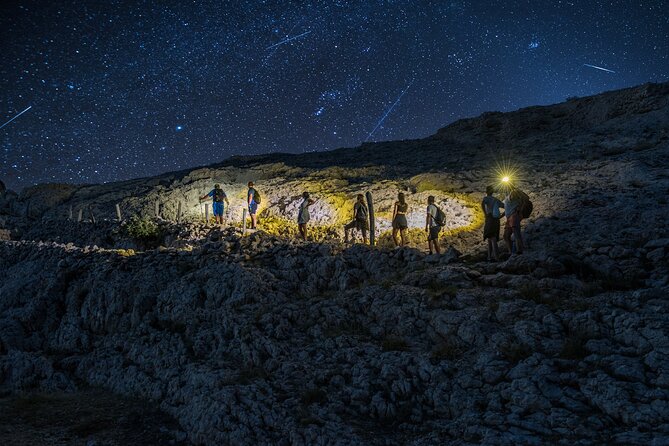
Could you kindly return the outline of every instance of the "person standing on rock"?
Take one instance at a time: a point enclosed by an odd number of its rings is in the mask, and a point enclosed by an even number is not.
[[[406,215],[408,210],[408,205],[405,200],[405,194],[401,192],[398,195],[398,201],[395,202],[393,211],[392,226],[392,236],[396,247],[406,245],[406,233],[408,226]],[[401,238],[401,244],[398,238],[398,231]]]
[[[256,214],[259,202],[260,203],[258,191],[254,188],[254,184],[251,180],[248,183],[247,201],[249,214],[251,219],[251,229],[256,229],[257,222],[257,218]]]
[[[481,205],[485,217],[485,221],[483,231],[483,235],[484,241],[487,240],[487,257],[488,261],[499,261],[498,242],[500,231],[500,218],[505,215],[499,211],[505,206],[500,200],[493,196],[494,190],[494,186],[486,186],[486,197],[483,198]]]
[[[519,255],[523,253],[523,243],[521,231],[521,224],[522,216],[520,211],[521,205],[521,198],[517,189],[512,185],[511,185],[507,196],[504,201],[504,206],[506,218],[506,222],[503,237],[505,241],[510,255],[514,253],[514,241],[515,243],[515,253]]]
[[[229,206],[229,202],[226,194],[221,188],[219,184],[215,184],[213,189],[208,193],[200,197],[200,201],[210,197],[212,198],[212,208],[214,216],[216,223],[223,225],[224,205],[225,201],[225,205]]]
[[[439,233],[444,223],[439,221],[439,217],[441,213],[435,203],[435,196],[429,196],[426,217],[426,223],[425,230],[428,234],[428,244],[429,254],[433,254],[433,249],[437,254],[441,254],[438,239]]]
[[[349,231],[354,229],[362,231],[363,243],[367,245],[367,232],[369,228],[369,223],[368,218],[369,214],[368,209],[364,202],[364,196],[358,193],[356,202],[353,208],[353,220],[344,226],[345,234],[345,243],[349,243]]]
[[[303,240],[307,240],[307,224],[310,220],[309,207],[315,203],[315,201],[311,199],[309,193],[305,191],[302,195],[303,201],[300,205],[298,213],[298,228],[300,236]]]

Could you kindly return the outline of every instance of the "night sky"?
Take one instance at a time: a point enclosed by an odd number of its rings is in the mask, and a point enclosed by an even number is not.
[[[41,182],[107,182],[213,163],[236,154],[254,154],[279,151],[300,152],[358,145],[362,142],[426,137],[448,123],[488,111],[510,111],[524,106],[560,102],[571,96],[583,96],[644,83],[669,81],[669,15],[666,1],[403,1],[194,1],[105,1],[49,2],[41,1],[4,1],[0,7],[0,125],[16,117],[0,130],[0,178],[13,190]]]

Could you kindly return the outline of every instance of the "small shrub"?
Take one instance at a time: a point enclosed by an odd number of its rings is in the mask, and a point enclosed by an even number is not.
[[[391,336],[384,339],[382,343],[382,350],[387,352],[390,351],[406,351],[409,347],[407,343],[403,338]]]
[[[157,247],[160,243],[162,239],[162,231],[155,221],[149,218],[133,216],[124,227],[125,234],[133,239],[145,248]]]

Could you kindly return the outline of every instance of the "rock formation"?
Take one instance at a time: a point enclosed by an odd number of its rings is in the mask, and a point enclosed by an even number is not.
[[[0,340],[0,389],[9,392],[74,392],[87,385],[153,401],[180,423],[181,436],[196,444],[669,444],[669,231],[666,224],[669,178],[669,84],[647,85],[510,113],[489,113],[455,123],[422,140],[378,143],[324,153],[233,158],[218,165],[106,185],[39,185],[17,194],[0,191]],[[415,215],[409,214],[410,225],[419,229],[426,195],[437,195],[452,224],[443,244],[450,248],[441,257],[425,255],[421,244],[395,250],[341,245],[339,225],[348,219],[355,194],[372,191],[382,243],[396,192],[405,191]],[[514,179],[531,196],[535,211],[523,224],[529,247],[526,253],[498,263],[484,262],[478,205],[487,184],[493,184],[507,166],[515,170]],[[238,227],[217,228],[202,222],[196,198],[218,181],[232,198],[235,223],[249,179],[261,189],[266,230],[244,235]],[[294,220],[298,198],[303,189],[322,199],[312,212],[318,243],[294,241],[287,222]],[[155,221],[155,240],[130,237],[127,223],[114,222],[117,202],[125,216],[154,217],[156,201],[163,219]],[[76,222],[79,209],[95,214],[97,223]],[[177,202],[182,201],[186,220],[175,224]]]

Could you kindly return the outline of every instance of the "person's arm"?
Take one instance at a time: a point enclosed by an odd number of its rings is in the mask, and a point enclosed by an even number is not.
[[[481,207],[482,211],[484,214],[485,215],[487,215],[487,209],[486,211],[485,201],[482,201],[481,203]]]
[[[229,206],[230,205],[229,202],[227,195],[224,195],[224,200],[226,204],[226,206]]]
[[[307,206],[309,206],[313,205],[316,201],[317,200],[309,199],[308,204],[307,202]]]
[[[247,204],[250,208],[252,201],[252,195],[249,191],[247,194],[247,202],[248,202]]]
[[[200,202],[201,201],[207,198],[207,197],[211,197],[212,196],[211,192],[209,193],[204,195],[199,198]]]
[[[431,221],[431,215],[429,211],[429,206],[426,214],[426,218],[425,231],[427,232],[429,229],[429,225]]]
[[[395,202],[393,210],[392,220],[394,220],[397,214],[398,204],[398,202]]]

